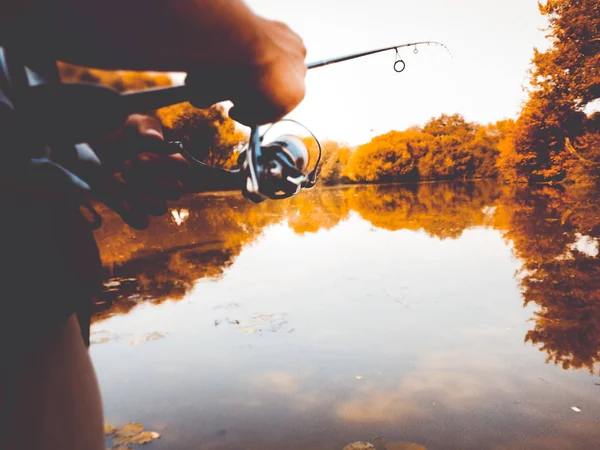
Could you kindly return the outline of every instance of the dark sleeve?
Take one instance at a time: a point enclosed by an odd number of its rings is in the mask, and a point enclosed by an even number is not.
[[[79,314],[84,339],[89,338],[89,317],[92,301],[101,284],[101,265],[90,225],[81,214],[77,205],[68,202],[58,196],[2,191],[0,195],[1,215],[0,226],[0,303],[1,307],[0,328],[1,345],[20,345],[42,338],[45,333],[65,320],[73,313]]]

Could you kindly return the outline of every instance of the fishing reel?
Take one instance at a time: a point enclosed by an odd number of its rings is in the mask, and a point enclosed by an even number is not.
[[[285,199],[297,194],[303,188],[312,188],[316,183],[318,169],[321,156],[320,143],[315,139],[319,147],[319,153],[317,161],[312,171],[308,171],[310,157],[307,147],[298,137],[288,134],[280,136],[267,145],[262,145],[263,138],[259,136],[258,127],[255,127],[251,135],[248,149],[239,156],[238,163],[245,179],[242,191],[243,195],[252,202],[259,203],[267,199]]]
[[[311,131],[296,121],[289,119],[285,119],[272,125],[262,135],[258,126],[252,127],[249,142],[246,148],[239,154],[237,162],[238,168],[233,170],[224,169],[208,165],[196,157],[180,142],[170,143],[177,146],[177,152],[184,156],[187,160],[201,172],[198,176],[204,180],[202,189],[229,188],[234,186],[240,189],[246,199],[258,204],[268,199],[278,200],[291,197],[297,194],[302,189],[309,189],[315,186],[318,176],[322,151],[321,144]],[[318,149],[318,155],[312,169],[309,169],[311,157],[308,149],[304,142],[296,136],[291,134],[283,134],[265,143],[267,134],[278,124],[283,122],[289,122],[297,124],[306,130],[316,142]]]

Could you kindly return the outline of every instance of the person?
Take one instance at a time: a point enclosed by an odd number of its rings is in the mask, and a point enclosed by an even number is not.
[[[2,251],[2,289],[0,387],[0,447],[8,449],[104,450],[102,409],[98,384],[86,347],[85,334],[94,289],[98,286],[100,267],[91,229],[75,204],[62,191],[26,182],[38,179],[37,167],[29,177],[0,177],[0,204],[3,216],[0,225],[0,247]],[[229,116],[246,125],[268,123],[283,117],[299,104],[305,95],[305,49],[302,39],[285,24],[258,16],[242,0],[102,0],[3,0],[0,6],[0,62],[10,64],[9,55],[18,53],[29,69],[50,79],[48,61],[61,60],[76,64],[107,69],[182,71],[192,74],[187,80],[194,89],[193,103],[203,108],[223,99],[234,102]],[[115,156],[126,144],[134,154],[107,169],[104,193],[115,197],[116,202],[143,221],[149,216],[166,212],[166,203],[182,194],[180,180],[188,166],[176,156],[161,156],[148,151],[150,142],[163,140],[160,123],[145,114],[130,116],[123,129],[92,146],[102,161],[104,155]],[[4,140],[2,174],[15,174],[9,154],[35,154],[40,143],[25,130],[15,131],[2,113],[0,123],[2,130],[17,133],[17,138]],[[9,69],[0,78],[0,100],[10,104],[14,91],[15,76]]]

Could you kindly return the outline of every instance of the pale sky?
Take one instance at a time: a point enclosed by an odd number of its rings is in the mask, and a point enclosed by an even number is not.
[[[447,45],[453,53],[453,59],[440,47],[422,47],[418,55],[414,55],[411,48],[401,51],[408,68],[399,75],[392,68],[395,58],[393,51],[311,71],[307,80],[307,95],[302,104],[288,116],[304,123],[321,139],[329,138],[357,145],[368,141],[374,136],[394,129],[401,130],[443,113],[461,113],[468,120],[486,123],[516,116],[525,97],[522,88],[527,85],[527,72],[535,46],[542,48],[546,46],[543,29],[547,23],[539,13],[536,0],[372,0],[368,1],[348,0],[247,0],[248,4],[259,14],[286,22],[303,37],[308,50],[307,62],[380,47],[424,40],[437,40]]]

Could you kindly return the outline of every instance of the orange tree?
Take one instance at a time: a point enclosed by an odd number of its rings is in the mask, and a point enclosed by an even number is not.
[[[565,178],[570,168],[580,158],[574,155],[580,149],[583,159],[600,161],[600,151],[597,146],[584,146],[578,149],[565,146],[566,139],[574,140],[584,135],[598,133],[598,117],[587,117],[584,110],[587,105],[600,97],[600,7],[597,0],[549,0],[544,4],[540,4],[540,10],[549,20],[548,36],[552,44],[549,50],[542,52],[535,50],[531,72],[531,82],[530,97],[520,116],[515,133],[515,147],[520,156],[517,166],[517,172],[533,181],[559,181]]]

